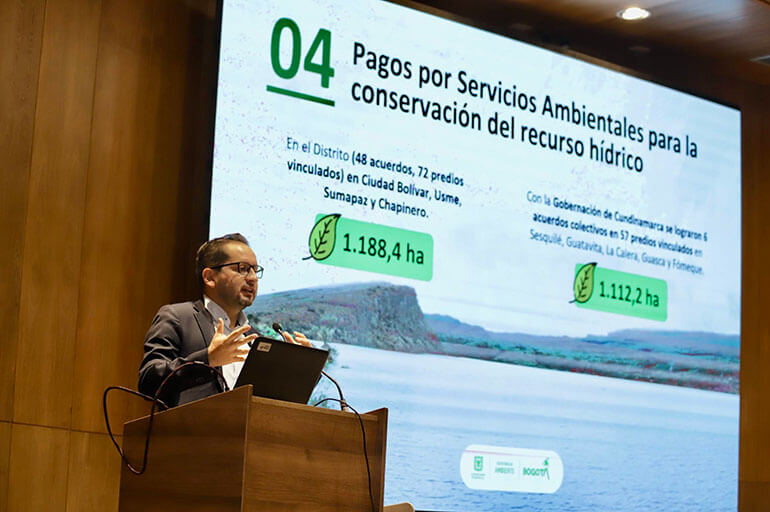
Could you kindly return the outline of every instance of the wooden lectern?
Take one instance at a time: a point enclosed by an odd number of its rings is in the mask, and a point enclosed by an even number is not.
[[[154,418],[145,474],[136,476],[123,466],[121,478],[119,512],[159,511],[212,512],[369,512],[371,508],[361,428],[356,414],[254,397],[250,385],[158,413]],[[383,499],[387,419],[387,409],[379,409],[362,415],[365,431],[375,509],[382,511]],[[141,466],[148,416],[124,424],[124,450],[127,458],[136,467]]]

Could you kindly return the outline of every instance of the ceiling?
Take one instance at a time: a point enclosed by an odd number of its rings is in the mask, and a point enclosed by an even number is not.
[[[666,59],[670,62],[694,61],[714,71],[763,85],[770,85],[770,64],[758,63],[752,59],[770,55],[770,0],[473,0],[419,0],[408,4],[426,6],[428,11],[438,10],[482,28],[554,49],[581,53],[626,66],[641,67]],[[644,20],[630,22],[619,19],[615,13],[632,5],[643,7],[651,11],[651,16]]]

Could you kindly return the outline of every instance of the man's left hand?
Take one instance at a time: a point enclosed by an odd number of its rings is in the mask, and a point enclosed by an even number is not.
[[[313,347],[311,343],[303,333],[295,331],[293,336],[286,331],[281,331],[282,336],[286,342],[291,343],[297,344],[309,347]]]

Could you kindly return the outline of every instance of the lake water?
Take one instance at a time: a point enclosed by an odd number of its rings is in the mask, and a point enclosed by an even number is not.
[[[680,512],[733,511],[737,510],[739,399],[737,395],[438,355],[401,353],[333,343],[338,355],[329,372],[340,382],[349,403],[360,412],[387,406],[389,410],[385,504],[411,500],[418,510],[462,512],[489,511],[645,511],[670,510]],[[564,483],[554,495],[470,490],[461,481],[459,466],[461,452],[471,444],[557,451],[564,464]]]

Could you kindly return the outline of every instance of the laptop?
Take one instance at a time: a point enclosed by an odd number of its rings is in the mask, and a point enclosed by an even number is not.
[[[253,395],[268,398],[306,404],[311,396],[313,390],[318,381],[329,354],[327,350],[313,348],[264,337],[258,337],[254,341],[235,384],[234,388],[249,384],[253,385]]]

